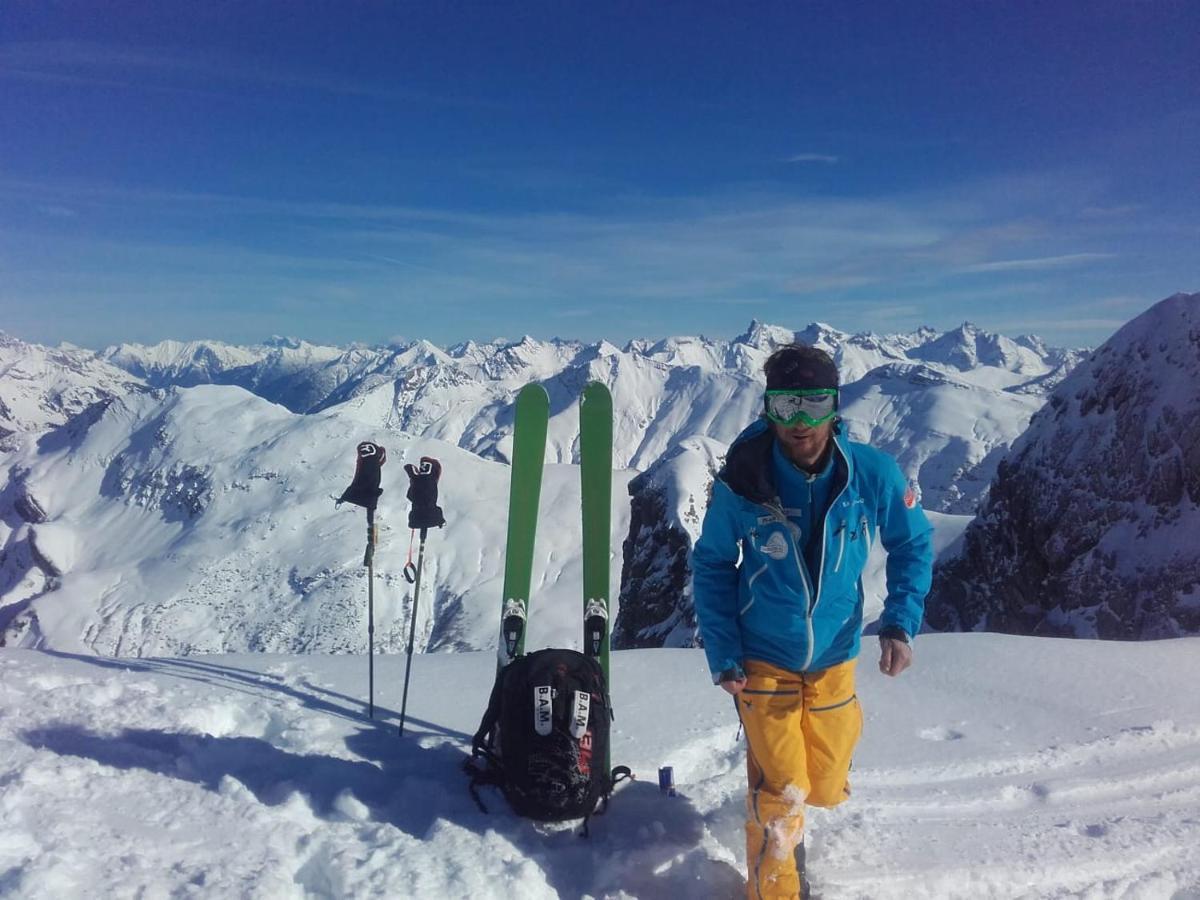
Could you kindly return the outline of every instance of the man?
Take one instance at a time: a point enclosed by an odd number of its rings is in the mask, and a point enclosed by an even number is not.
[[[838,436],[838,371],[828,353],[796,343],[777,350],[765,363],[764,415],[736,438],[717,477],[693,559],[694,601],[713,681],[734,697],[747,740],[748,795],[746,832],[749,898],[808,897],[804,868],[804,804],[831,808],[849,797],[848,770],[863,724],[853,676],[863,621],[862,573],[871,543],[878,538],[887,551],[887,594],[880,623],[881,671],[895,677],[912,663],[911,641],[919,629],[932,571],[932,530],[909,485],[890,455]]]

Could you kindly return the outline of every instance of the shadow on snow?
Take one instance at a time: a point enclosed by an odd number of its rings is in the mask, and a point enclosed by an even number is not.
[[[590,839],[580,839],[578,826],[538,824],[513,815],[497,789],[482,789],[489,813],[482,812],[471,799],[461,767],[468,757],[470,736],[435,723],[409,718],[414,731],[399,739],[393,726],[363,719],[358,700],[303,682],[304,690],[273,675],[191,660],[116,660],[47,651],[51,655],[105,667],[165,673],[239,692],[279,691],[316,713],[354,721],[361,726],[344,741],[353,758],[288,752],[261,738],[133,729],[104,735],[71,723],[26,731],[22,737],[31,747],[94,761],[117,770],[141,770],[189,782],[218,793],[226,777],[241,783],[263,806],[278,806],[299,792],[317,817],[332,822],[355,821],[354,799],[368,810],[369,821],[388,824],[422,841],[443,821],[482,835],[490,830],[500,835],[543,870],[548,883],[562,897],[623,892],[629,896],[734,897],[744,890],[742,876],[730,862],[711,857],[702,845],[706,821],[687,797],[665,798],[654,784],[632,782],[617,789],[607,813],[593,818]]]

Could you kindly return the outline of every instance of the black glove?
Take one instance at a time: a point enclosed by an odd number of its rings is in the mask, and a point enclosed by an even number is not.
[[[381,446],[369,441],[364,441],[357,446],[356,470],[352,483],[344,492],[336,503],[349,502],[374,511],[382,491],[380,486],[381,476],[381,467],[386,459],[386,450]]]
[[[438,482],[441,472],[441,465],[436,459],[422,456],[419,467],[407,463],[404,468],[410,480],[407,498],[411,503],[408,524],[411,529],[424,529],[443,526],[445,522],[442,510],[437,504],[438,496]]]

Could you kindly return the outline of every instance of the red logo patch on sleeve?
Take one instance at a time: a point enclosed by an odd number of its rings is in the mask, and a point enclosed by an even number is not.
[[[917,501],[917,496],[912,486],[909,486],[905,492],[903,500],[905,506],[910,509],[915,508]]]

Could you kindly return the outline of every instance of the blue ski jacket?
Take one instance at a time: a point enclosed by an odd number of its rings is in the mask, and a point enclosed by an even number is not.
[[[793,671],[819,671],[858,656],[863,616],[862,574],[871,542],[879,538],[888,554],[886,570],[887,592],[880,627],[898,627],[911,638],[919,631],[932,575],[932,528],[893,457],[867,445],[834,437],[834,480],[823,521],[818,566],[811,570],[781,503],[773,468],[774,433],[762,418],[736,438],[715,481],[712,496],[692,558],[694,602],[710,670],[714,675],[742,665],[745,659],[763,660]]]

